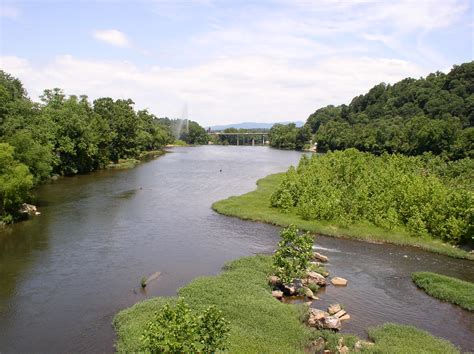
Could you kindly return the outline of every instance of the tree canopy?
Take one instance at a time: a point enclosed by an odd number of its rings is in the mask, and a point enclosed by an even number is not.
[[[384,152],[392,153],[396,152],[408,155],[418,155],[429,152],[451,159],[457,159],[474,156],[474,61],[460,65],[455,65],[448,74],[437,72],[420,79],[407,78],[392,85],[382,83],[375,86],[365,94],[353,98],[349,105],[334,106],[330,105],[319,109],[309,116],[306,124],[314,135],[319,149],[323,151],[344,149],[354,147],[359,150],[380,154]]]
[[[135,110],[132,99],[114,99],[107,97],[99,98],[91,102],[87,96],[66,95],[60,88],[46,89],[41,97],[41,102],[34,102],[28,98],[21,81],[0,69],[0,221],[11,222],[14,218],[20,204],[28,200],[28,191],[36,185],[46,180],[53,175],[69,175],[88,172],[105,167],[111,162],[116,162],[121,159],[138,158],[142,152],[158,149],[174,141],[175,137],[169,120],[158,118],[146,110]],[[189,122],[189,134],[183,138],[189,143],[196,144],[207,143],[207,135],[204,129],[195,122]]]

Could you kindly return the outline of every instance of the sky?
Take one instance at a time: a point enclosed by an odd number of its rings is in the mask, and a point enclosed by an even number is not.
[[[353,97],[366,92],[379,82],[394,83],[406,77],[417,78],[439,70],[447,73],[453,65],[474,60],[474,0],[405,0],[401,1],[331,0],[218,1],[208,0],[146,1],[38,0],[20,1],[0,0],[0,68],[20,79],[34,101],[44,89],[59,87],[67,94],[88,95],[91,100],[99,97],[132,98],[137,109],[147,109],[158,117],[189,118],[205,126],[249,121],[268,122],[304,120],[318,108],[331,104],[348,104]]]

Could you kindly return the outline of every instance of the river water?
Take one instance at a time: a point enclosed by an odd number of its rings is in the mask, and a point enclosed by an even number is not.
[[[217,274],[226,261],[242,256],[272,252],[279,238],[277,227],[218,215],[209,208],[213,202],[232,195],[238,195],[254,189],[256,180],[272,173],[283,171],[299,160],[301,154],[293,151],[281,151],[263,147],[204,146],[172,149],[170,153],[129,170],[96,172],[91,174],[60,179],[39,189],[38,202],[42,215],[0,230],[0,352],[113,352],[114,336],[110,321],[118,311],[146,298],[162,295],[174,295],[177,289],[199,275]],[[365,336],[365,327],[389,321],[412,324],[448,339],[465,350],[473,349],[474,321],[473,314],[429,297],[411,283],[409,276],[411,271],[428,270],[474,281],[474,267],[471,262],[453,259],[413,249],[320,237],[316,245],[330,257],[329,269],[332,274],[350,279],[346,288],[328,287],[313,306],[322,308],[333,302],[343,303],[353,319],[344,323],[344,331]],[[139,288],[140,279],[159,271],[163,274],[143,291]]]

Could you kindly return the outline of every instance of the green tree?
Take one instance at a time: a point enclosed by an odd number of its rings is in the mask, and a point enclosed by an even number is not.
[[[281,240],[278,244],[278,248],[273,256],[273,265],[276,271],[276,273],[284,283],[291,283],[294,279],[302,276],[307,269],[312,256],[313,237],[308,233],[300,235],[298,230],[295,225],[291,225],[280,232]]]
[[[33,177],[28,170],[28,167],[14,159],[14,148],[8,144],[4,143],[0,143],[0,216],[3,222],[9,223],[13,221],[21,204],[28,198],[28,193],[33,185]]]

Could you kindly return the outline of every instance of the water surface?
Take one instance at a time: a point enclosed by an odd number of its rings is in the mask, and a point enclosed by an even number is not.
[[[293,151],[282,151],[261,147],[236,147],[204,146],[192,148],[174,148],[173,152],[129,170],[96,172],[88,175],[65,178],[41,187],[38,193],[41,216],[0,231],[0,352],[112,352],[114,338],[111,322],[114,314],[138,301],[157,295],[174,295],[177,289],[199,275],[217,274],[225,262],[241,256],[271,252],[277,244],[279,228],[269,225],[245,221],[216,214],[209,208],[214,201],[253,190],[256,180],[272,173],[286,170],[289,165],[297,163],[301,154]],[[350,280],[347,288],[328,287],[313,306],[322,308],[333,302],[342,302],[353,318],[344,324],[344,330],[364,335],[366,327],[389,321],[412,324],[448,339],[465,349],[472,349],[473,315],[453,305],[442,303],[426,295],[411,283],[409,275],[412,271],[429,270],[473,281],[474,269],[472,262],[457,260],[413,249],[320,237],[316,243],[330,258],[329,271]],[[163,274],[142,292],[139,288],[140,279],[159,271]]]

